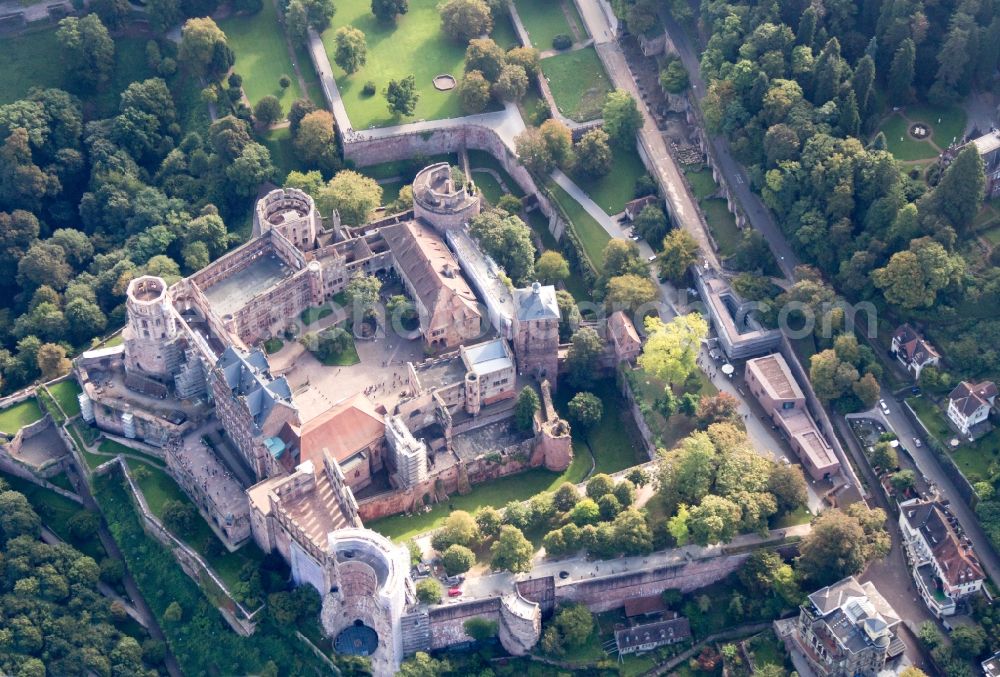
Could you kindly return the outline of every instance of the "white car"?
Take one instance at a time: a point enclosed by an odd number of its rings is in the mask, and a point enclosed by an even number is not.
[[[913,439],[915,447],[919,448],[923,445],[920,439],[916,437],[914,437]]]
[[[890,411],[884,399],[880,399],[879,404],[884,414],[889,415]]]

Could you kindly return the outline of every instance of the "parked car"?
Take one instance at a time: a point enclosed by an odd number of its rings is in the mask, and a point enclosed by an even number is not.
[[[448,589],[448,597],[457,597],[462,595],[462,589],[456,586]]]
[[[880,399],[879,404],[884,414],[889,415],[890,411],[884,399]]]
[[[913,438],[913,439],[915,447],[919,448],[923,445],[920,439],[916,437]]]
[[[655,254],[648,257],[647,261],[651,263],[656,261],[657,260],[657,256]]]

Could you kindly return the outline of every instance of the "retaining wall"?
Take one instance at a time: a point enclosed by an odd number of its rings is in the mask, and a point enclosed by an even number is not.
[[[560,602],[570,601],[586,604],[593,612],[601,612],[622,607],[627,599],[660,594],[667,589],[675,589],[685,593],[702,588],[720,580],[734,572],[745,562],[749,554],[718,557],[670,566],[662,566],[651,569],[571,582],[555,588],[556,599]],[[614,562],[608,560],[607,565],[612,566]]]

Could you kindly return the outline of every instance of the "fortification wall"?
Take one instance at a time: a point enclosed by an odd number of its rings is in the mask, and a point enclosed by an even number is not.
[[[421,155],[431,155],[456,152],[463,148],[485,151],[497,159],[505,170],[525,194],[536,198],[540,210],[549,220],[549,230],[557,240],[561,239],[565,225],[554,208],[535,183],[529,172],[517,162],[517,158],[493,129],[475,124],[470,124],[460,127],[450,127],[431,131],[403,133],[389,137],[370,138],[362,134],[354,134],[344,140],[344,158],[362,166],[409,159]]]
[[[435,607],[429,610],[429,616],[431,635],[431,649],[439,649],[473,640],[465,631],[464,623],[474,618],[479,618],[499,624],[501,601],[499,597]]]
[[[623,606],[626,599],[660,594],[667,589],[676,589],[684,593],[699,589],[724,578],[738,569],[749,555],[731,555],[679,564],[674,566],[660,566],[648,570],[569,582],[555,588],[556,599],[560,602],[569,601],[586,604],[593,612],[603,612]],[[614,563],[608,561],[607,566],[612,567]]]

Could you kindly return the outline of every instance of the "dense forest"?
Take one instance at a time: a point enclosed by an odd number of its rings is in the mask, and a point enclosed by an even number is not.
[[[883,116],[892,109],[923,101],[938,106],[958,102],[975,88],[993,87],[1000,49],[1000,2],[985,0],[922,2],[918,0],[867,0],[863,2],[730,2],[707,0],[701,5],[700,25],[709,37],[701,61],[702,75],[710,85],[702,106],[709,130],[724,133],[793,246],[849,299],[874,301],[892,322],[910,319],[925,322],[927,331],[961,376],[1000,373],[1000,353],[995,348],[1000,329],[994,313],[1000,300],[1000,275],[992,258],[970,238],[972,223],[984,201],[983,161],[973,149],[962,151],[947,168],[933,166],[925,171],[901,166],[887,150],[885,136],[877,131]]]
[[[62,19],[56,32],[64,71],[64,89],[34,88],[22,99],[0,106],[0,355],[1,388],[7,393],[41,376],[49,379],[69,369],[66,357],[124,321],[123,292],[132,277],[149,272],[171,280],[201,268],[240,238],[230,234],[227,224],[243,227],[259,185],[275,173],[267,148],[253,140],[252,114],[243,106],[218,107],[220,118],[210,125],[206,105],[221,84],[202,90],[202,83],[215,83],[230,70],[234,57],[222,32],[209,18],[188,23],[179,44],[168,40],[149,40],[145,50],[144,79],[122,83],[117,70],[124,67],[116,51],[123,43],[112,35],[123,22],[113,3],[94,3],[95,13]]]
[[[96,561],[67,544],[50,545],[41,541],[41,520],[23,494],[7,489],[6,482],[0,481],[0,603],[0,673],[25,677],[43,677],[47,674],[72,675],[155,675],[163,656],[162,643],[148,641],[144,647],[136,639],[121,632],[113,623],[125,619],[124,607],[105,598],[96,590],[102,573]]]

